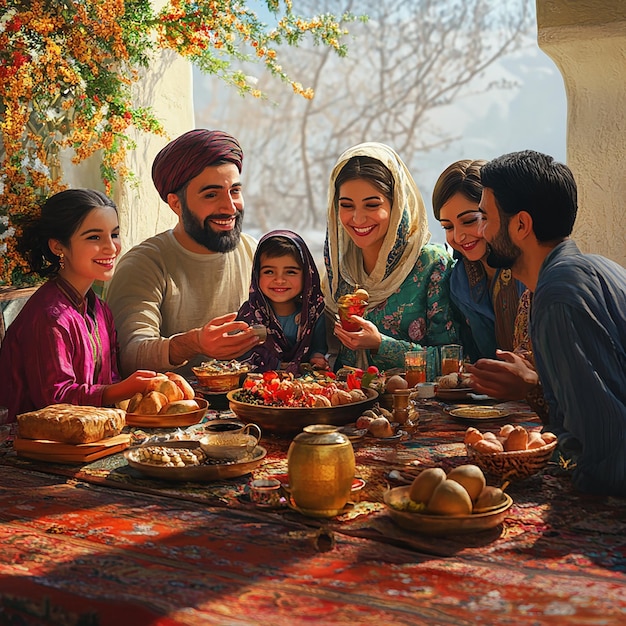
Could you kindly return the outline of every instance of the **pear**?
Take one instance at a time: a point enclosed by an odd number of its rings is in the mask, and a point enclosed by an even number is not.
[[[471,464],[467,464],[456,467],[447,474],[447,480],[454,480],[463,486],[469,494],[471,500],[475,501],[486,485],[485,477],[482,471],[478,466]]]
[[[428,503],[426,510],[428,513],[440,515],[453,516],[460,516],[472,514],[472,503],[469,494],[463,486],[454,480],[444,480],[435,489]]]
[[[440,468],[429,468],[422,471],[413,481],[410,487],[409,496],[412,501],[418,502],[426,504],[428,503],[436,487],[446,479],[446,475],[444,470]]]
[[[495,507],[502,504],[506,500],[503,490],[497,487],[490,486],[486,486],[480,493],[475,503],[474,508],[475,510]]]

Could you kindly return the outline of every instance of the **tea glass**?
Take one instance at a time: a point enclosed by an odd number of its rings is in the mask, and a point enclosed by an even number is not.
[[[359,302],[352,304],[338,306],[338,315],[340,323],[343,329],[353,333],[361,330],[361,326],[357,323],[350,320],[351,316],[356,315],[362,317],[368,304],[360,301]]]
[[[462,369],[463,357],[463,349],[461,345],[455,344],[449,344],[441,346],[441,375],[446,375],[452,373],[460,373]]]
[[[255,479],[250,482],[250,495],[251,501],[259,507],[275,508],[281,505],[283,496],[282,491],[282,486],[279,480],[270,478],[268,479]]]
[[[406,373],[405,377],[408,384],[409,388],[415,387],[418,383],[426,381],[427,349],[419,349],[421,350],[410,351],[405,354],[405,365]]]

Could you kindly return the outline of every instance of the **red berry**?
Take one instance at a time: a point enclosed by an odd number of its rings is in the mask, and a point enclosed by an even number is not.
[[[372,365],[367,368],[367,373],[376,375],[377,374],[379,373],[379,369],[376,366]]]

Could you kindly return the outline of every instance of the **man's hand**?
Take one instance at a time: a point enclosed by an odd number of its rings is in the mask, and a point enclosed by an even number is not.
[[[497,350],[496,355],[499,360],[489,359],[480,359],[474,364],[465,364],[463,369],[471,375],[470,384],[473,389],[495,398],[506,400],[523,400],[526,396],[539,382],[537,374],[530,362],[524,358],[512,352]]]
[[[230,313],[213,319],[203,326],[171,337],[169,345],[169,358],[174,367],[200,354],[220,360],[228,360],[236,358],[251,349],[259,343],[259,339],[251,328],[244,321],[234,321],[237,313]]]
[[[250,350],[259,343],[259,338],[248,324],[242,321],[234,321],[237,313],[231,313],[214,319],[209,322],[198,331],[199,352],[216,359],[225,360],[233,359]]]
[[[350,317],[350,321],[360,325],[360,330],[353,332],[344,330],[339,322],[335,322],[334,333],[342,343],[346,347],[351,350],[367,349],[377,351],[382,343],[382,338],[376,326],[371,322],[359,316],[354,315]]]
[[[324,354],[316,353],[311,356],[309,363],[316,369],[319,370],[329,370],[330,366]]]

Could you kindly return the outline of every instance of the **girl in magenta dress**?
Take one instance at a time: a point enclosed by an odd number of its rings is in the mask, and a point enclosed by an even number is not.
[[[15,421],[17,414],[59,403],[107,407],[144,390],[155,372],[139,370],[121,382],[118,374],[116,336],[111,312],[93,291],[92,286],[95,280],[106,281],[112,277],[116,259],[120,252],[119,226],[116,206],[108,197],[97,191],[86,189],[72,189],[53,195],[42,207],[41,214],[24,225],[23,234],[18,243],[34,274],[49,279],[30,298],[8,329],[0,349],[0,405],[8,407],[8,421]]]

